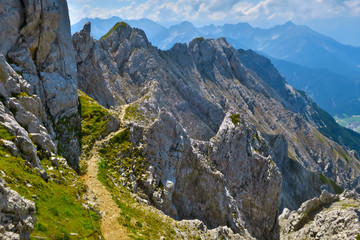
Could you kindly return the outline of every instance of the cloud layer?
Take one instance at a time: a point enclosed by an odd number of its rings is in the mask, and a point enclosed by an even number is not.
[[[92,17],[107,18],[113,16],[118,16],[124,19],[132,19],[147,18],[165,24],[171,24],[183,21],[188,20],[198,25],[203,25],[211,23],[219,24],[240,22],[244,21],[249,22],[257,26],[268,26],[290,20],[300,23],[315,19],[333,18],[344,16],[360,16],[360,0],[258,0],[224,0],[220,1],[216,0],[137,0],[133,1],[129,0],[68,0],[71,20],[73,24],[85,17]]]

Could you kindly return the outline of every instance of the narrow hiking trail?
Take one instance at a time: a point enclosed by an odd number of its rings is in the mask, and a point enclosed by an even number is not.
[[[113,132],[109,134],[106,138],[96,142],[93,147],[91,151],[91,158],[87,160],[88,168],[86,174],[81,177],[81,178],[85,183],[88,187],[88,191],[90,196],[95,199],[102,214],[101,223],[101,231],[105,239],[106,240],[125,240],[129,239],[127,230],[122,226],[119,223],[118,219],[120,216],[121,211],[113,199],[111,194],[101,182],[97,179],[98,171],[98,165],[100,160],[100,156],[98,154],[98,148],[105,142],[109,140],[123,129],[119,129],[117,132]],[[121,108],[122,112],[120,114],[121,120],[124,112]]]

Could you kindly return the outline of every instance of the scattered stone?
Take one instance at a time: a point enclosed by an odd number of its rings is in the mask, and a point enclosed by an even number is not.
[[[10,151],[11,155],[13,156],[17,156],[19,153],[19,151],[17,147],[16,148],[16,144],[10,141],[5,140],[1,139],[0,142],[1,143],[2,143],[7,150]]]
[[[41,178],[45,181],[48,182],[49,178],[49,177],[46,171],[44,170],[38,170],[38,173]]]
[[[16,192],[7,188],[4,180],[0,177],[0,239],[8,239],[12,240],[19,239],[30,239],[30,235],[34,228],[34,225],[36,221],[35,213],[36,213],[35,203],[26,199],[22,197]]]
[[[349,191],[345,190],[340,196],[323,191],[319,198],[314,198],[303,203],[299,209],[290,213],[290,214],[287,218],[279,217],[281,228],[280,239],[329,239],[356,239],[360,232],[360,224],[359,220],[360,214],[358,210],[360,207],[360,198],[352,198],[353,195]]]

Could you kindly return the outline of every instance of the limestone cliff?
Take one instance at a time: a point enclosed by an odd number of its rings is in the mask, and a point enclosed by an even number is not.
[[[78,157],[80,153],[80,144],[78,138],[80,131],[80,120],[78,112],[78,105],[76,71],[76,64],[71,39],[67,3],[62,0],[20,1],[0,0],[0,68],[1,124],[15,136],[17,135],[16,144],[24,158],[28,159],[35,166],[40,167],[37,151],[41,151],[43,156],[49,156],[56,153],[64,155],[73,168],[78,169]]]

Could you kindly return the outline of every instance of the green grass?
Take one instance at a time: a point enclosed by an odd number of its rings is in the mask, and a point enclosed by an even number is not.
[[[143,157],[139,148],[135,146],[129,141],[130,135],[130,129],[126,128],[113,137],[107,145],[99,149],[100,156],[105,159],[106,159],[106,163],[109,168],[124,172],[126,178],[130,181],[130,171],[132,171],[134,175],[136,181],[142,180],[142,175],[144,174],[148,164],[144,157]]]
[[[326,177],[321,173],[320,174],[320,181],[324,184],[326,184],[332,187],[334,190],[336,194],[340,194],[344,191],[343,190],[339,185],[337,185],[335,181],[331,179]]]
[[[86,210],[82,205],[83,201],[76,197],[81,196],[85,188],[82,182],[71,168],[56,167],[51,165],[50,160],[41,160],[42,166],[53,166],[53,170],[47,170],[48,174],[55,174],[59,183],[52,181],[46,182],[38,175],[36,170],[25,165],[25,161],[18,156],[14,157],[0,144],[0,169],[5,172],[6,176],[4,178],[10,188],[16,191],[22,196],[35,202],[36,206],[36,213],[37,221],[32,236],[38,236],[45,237],[49,239],[67,239],[70,233],[77,233],[83,239],[96,239],[100,235],[99,218],[95,212]],[[63,176],[67,181],[63,180],[60,171],[63,171]],[[26,183],[30,184],[31,187],[27,186]],[[6,154],[10,157],[5,157]]]
[[[100,40],[105,39],[111,35],[111,33],[120,27],[124,28],[130,25],[126,24],[128,23],[123,22],[119,22],[115,24],[105,35],[100,38]]]
[[[350,208],[358,208],[358,205],[354,204],[343,204],[341,205],[343,209]]]
[[[346,153],[346,151],[340,147],[335,148],[337,149],[332,149],[332,150],[335,154],[339,156],[348,163],[350,162],[348,161],[352,158]]]
[[[136,120],[137,121],[144,121],[145,119],[141,112],[138,109],[138,105],[134,104],[129,106],[125,109],[124,121]]]
[[[2,139],[10,141],[14,141],[16,137],[17,136],[12,136],[3,125],[0,124],[0,139]]]
[[[239,124],[241,120],[240,114],[232,114],[230,117],[232,121],[232,122],[235,126]]]
[[[82,138],[81,136],[82,152],[88,157],[93,146],[96,140],[98,140],[103,132],[106,130],[108,122],[112,116],[111,116],[110,112],[84,93],[79,90],[78,92],[79,96],[80,109],[80,113],[82,121]]]

